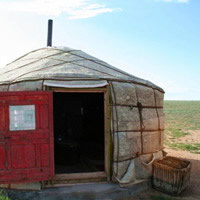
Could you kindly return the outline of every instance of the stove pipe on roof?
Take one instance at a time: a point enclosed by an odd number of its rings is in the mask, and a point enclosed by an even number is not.
[[[50,19],[48,21],[48,31],[47,35],[48,33],[47,38],[47,46],[50,46],[51,48],[52,44],[52,35],[53,25],[53,21],[54,20]]]

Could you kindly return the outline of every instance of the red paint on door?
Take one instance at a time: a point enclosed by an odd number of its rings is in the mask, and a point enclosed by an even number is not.
[[[7,184],[21,182],[27,182],[47,180],[54,178],[54,155],[53,132],[53,113],[52,96],[52,92],[40,91],[32,91],[30,92],[0,92],[0,184]],[[26,105],[35,105],[35,114],[36,130],[17,130],[11,131],[9,126],[10,121],[9,110],[10,106],[22,106]]]

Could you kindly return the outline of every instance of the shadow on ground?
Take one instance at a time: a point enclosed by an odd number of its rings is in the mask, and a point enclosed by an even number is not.
[[[200,160],[188,159],[188,158],[186,159],[192,162],[192,167],[190,181],[188,187],[178,196],[173,196],[166,194],[163,193],[153,189],[150,189],[144,193],[143,193],[132,198],[125,199],[128,200],[200,200]],[[200,158],[200,155],[199,156]]]

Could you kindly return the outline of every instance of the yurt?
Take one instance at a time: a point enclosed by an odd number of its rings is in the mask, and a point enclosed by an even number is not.
[[[25,183],[42,183],[44,187],[70,183],[103,182],[110,182],[125,187],[132,185],[138,181],[150,179],[152,174],[152,162],[163,157],[164,124],[163,101],[164,93],[163,89],[148,81],[136,77],[106,63],[81,51],[65,47],[45,47],[26,54],[4,67],[0,68],[0,184],[10,186]]]

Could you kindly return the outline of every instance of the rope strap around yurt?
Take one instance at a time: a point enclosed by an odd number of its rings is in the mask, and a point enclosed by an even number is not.
[[[158,111],[157,102],[156,97],[156,93],[154,89],[153,90],[154,94],[155,106],[158,120],[158,124],[159,138],[159,147],[162,147],[161,146],[161,134],[160,121],[160,117]],[[158,149],[160,150],[162,148]]]
[[[110,87],[113,94],[114,100],[114,102],[112,98],[111,98],[112,100],[111,105],[113,105],[115,109],[115,113],[114,112],[114,109],[112,109],[112,116],[113,126],[112,124],[113,128],[112,134],[113,136],[113,142],[115,138],[115,133],[116,135],[117,133],[117,155],[116,168],[116,172],[115,177],[117,177],[118,173],[118,169],[119,153],[119,140],[118,125],[118,115],[117,108],[116,95],[114,87],[115,86],[111,83],[113,82],[109,82]],[[114,124],[114,113],[115,115],[116,113],[116,120],[115,123]],[[115,132],[115,124],[116,123],[116,133]]]
[[[137,93],[137,88],[135,87],[137,102],[137,106],[139,115],[140,123],[140,131],[141,135],[140,133],[141,139],[141,154],[143,154],[143,131],[145,130],[145,126],[143,122],[143,121],[142,113],[143,107],[141,102],[139,102],[138,91]]]

